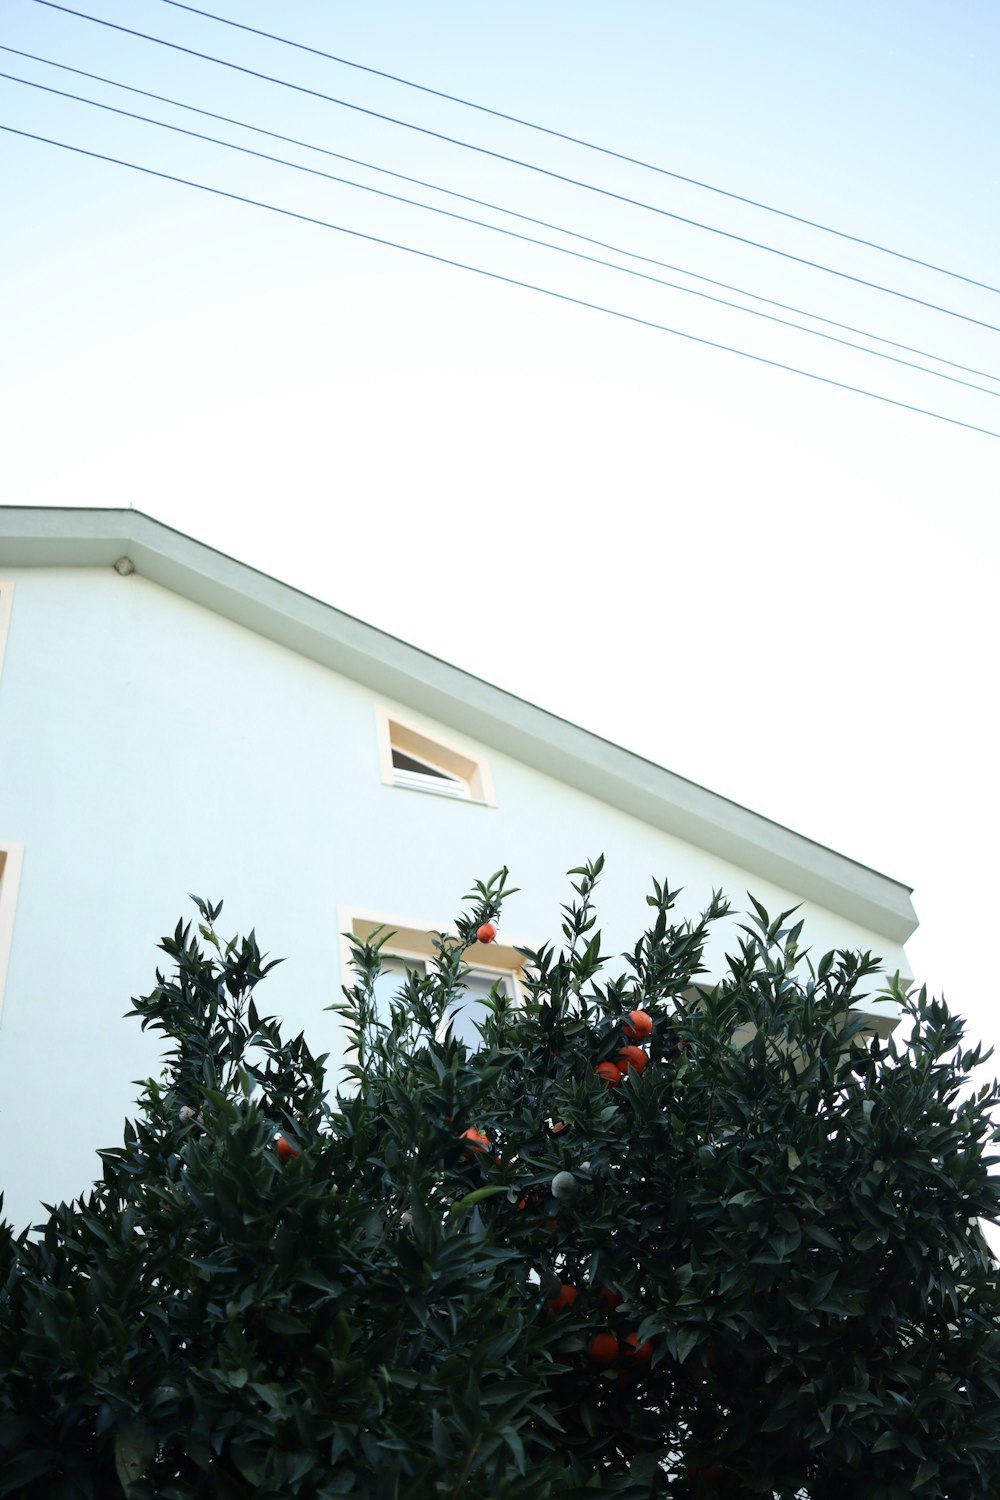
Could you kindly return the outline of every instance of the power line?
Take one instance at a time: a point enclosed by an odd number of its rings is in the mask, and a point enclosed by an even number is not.
[[[51,94],[233,151],[298,171],[505,236],[657,285],[708,301],[883,360],[968,388],[999,400],[1000,393],[938,370],[932,370],[913,361],[859,344],[729,300],[579,251],[394,193],[335,174],[164,121],[1,71],[0,77]]]
[[[158,179],[169,181],[346,235],[356,239],[394,249],[430,261],[619,319],[626,322],[677,337],[696,344],[732,354],[780,370],[999,440],[1000,433],[962,420],[732,346],[698,336],[642,317],[467,263],[236,193],[0,123],[0,129],[17,136],[71,151],[75,154],[125,167]]]
[[[1000,332],[1000,327],[975,317],[752,239],[558,172],[472,143],[251,68],[60,4],[55,0],[33,0],[38,4],[232,70],[415,132],[476,153],[641,209],[830,275],[995,332]]]
[[[239,128],[369,170],[555,232],[608,251],[670,271],[762,303],[889,346],[982,378],[998,381],[1000,376],[856,326],[842,322],[681,266],[615,244],[471,195],[291,136],[267,129],[233,117],[196,106],[98,74],[0,43],[0,50],[207,118],[234,125]]]
[[[999,295],[1000,288],[955,271],[814,220],[599,144],[418,82],[196,7],[181,0],[161,0],[170,6],[295,49],[479,112],[704,190],[941,274]]]

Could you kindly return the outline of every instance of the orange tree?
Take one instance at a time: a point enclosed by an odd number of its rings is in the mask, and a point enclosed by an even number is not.
[[[755,902],[718,984],[699,984],[707,935],[729,910],[718,897],[697,923],[673,921],[674,892],[654,884],[652,924],[615,974],[605,979],[592,899],[601,861],[572,872],[576,897],[564,909],[563,946],[528,954],[523,1003],[493,993],[474,1049],[454,1037],[447,1020],[463,989],[463,953],[509,895],[505,870],[474,889],[455,936],[440,937],[431,973],[410,975],[385,1017],[374,1002],[385,934],[355,947],[356,979],[341,1005],[353,1061],[335,1096],[301,1036],[286,1042],[253,997],[268,968],[253,936],[225,943],[215,933],[220,908],[199,900],[201,921],[163,941],[171,966],[131,1012],[169,1043],[162,1078],[148,1082],[121,1147],[103,1152],[103,1180],[76,1203],[56,1207],[36,1234],[0,1234],[0,1495],[49,1500],[280,1496],[552,1500],[593,1494],[881,1500],[994,1494],[1000,1465],[1000,1347],[996,1269],[976,1225],[998,1214],[998,1187],[989,1173],[997,1085],[968,1094],[966,1077],[981,1059],[943,1004],[894,989],[904,1020],[896,1036],[880,1040],[851,1008],[877,969],[870,956],[833,953],[811,962],[787,913],[773,919]]]

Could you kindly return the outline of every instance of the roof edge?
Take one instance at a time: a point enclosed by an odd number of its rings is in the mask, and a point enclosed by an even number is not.
[[[0,506],[0,566],[108,566],[128,554],[138,573],[229,619],[563,781],[608,804],[729,861],[745,867],[894,941],[904,942],[918,926],[909,887],[341,611],[134,509]]]

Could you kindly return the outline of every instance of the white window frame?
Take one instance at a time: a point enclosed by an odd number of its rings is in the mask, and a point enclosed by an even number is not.
[[[14,586],[12,581],[0,579],[0,670],[2,670],[6,644],[9,628]]]
[[[0,1017],[2,1017],[5,985],[13,934],[14,916],[23,861],[24,845],[0,840]]]
[[[496,807],[496,800],[489,763],[481,753],[467,742],[460,742],[428,722],[376,705],[376,719],[381,781],[388,786],[422,792],[483,806]],[[394,750],[428,766],[428,774],[397,767],[392,759]]]

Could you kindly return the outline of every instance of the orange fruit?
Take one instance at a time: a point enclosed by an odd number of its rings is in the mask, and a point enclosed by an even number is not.
[[[466,1154],[472,1156],[477,1152],[489,1149],[490,1143],[488,1135],[484,1131],[474,1128],[470,1128],[462,1132],[459,1139],[469,1143],[462,1148]]]
[[[292,1147],[290,1144],[283,1136],[278,1136],[276,1144],[276,1153],[280,1162],[287,1163],[291,1158],[300,1156],[300,1152]]]
[[[624,1300],[623,1294],[616,1290],[608,1287],[603,1287],[598,1290],[597,1296],[599,1304],[607,1315],[612,1315],[620,1307]]]
[[[546,1300],[546,1306],[553,1314],[572,1308],[578,1297],[577,1288],[570,1284],[561,1283],[558,1291],[555,1296]]]
[[[648,1364],[652,1354],[652,1343],[646,1339],[642,1344],[638,1344],[638,1337],[636,1332],[631,1332],[626,1335],[624,1340],[625,1348],[624,1352],[626,1359],[635,1364]]]
[[[586,1351],[591,1360],[598,1365],[605,1366],[611,1365],[617,1358],[619,1351],[619,1344],[615,1335],[609,1332],[599,1332],[591,1338],[586,1347]]]
[[[477,941],[483,944],[487,944],[494,941],[497,933],[497,929],[494,923],[488,921],[480,925],[476,933]]]
[[[630,1012],[623,1024],[624,1035],[632,1042],[646,1039],[652,1034],[653,1026],[652,1017],[644,1010],[638,1009]]]
[[[623,1060],[620,1066],[625,1070],[634,1070],[637,1074],[641,1074],[649,1064],[649,1057],[639,1046],[631,1045],[619,1049],[617,1056]]]
[[[622,1081],[622,1069],[612,1061],[605,1061],[598,1064],[594,1072],[606,1082],[608,1088],[614,1087]]]

